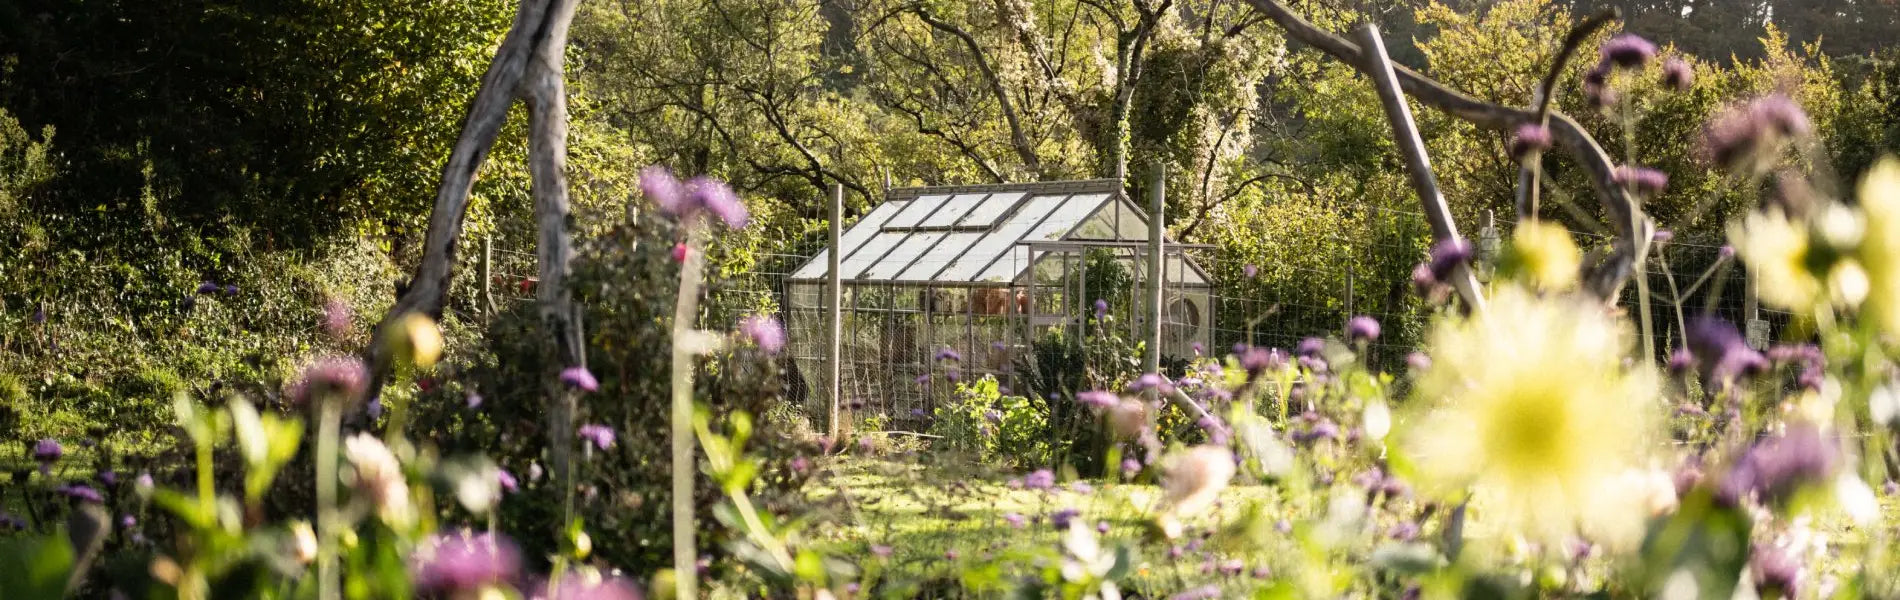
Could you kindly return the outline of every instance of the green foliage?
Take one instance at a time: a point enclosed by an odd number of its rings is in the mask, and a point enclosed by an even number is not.
[[[936,408],[930,432],[943,438],[932,442],[931,450],[946,450],[983,463],[1020,467],[1031,467],[1050,464],[1053,433],[1049,428],[1048,409],[1043,401],[1022,396],[1002,394],[995,378],[986,376],[980,380],[959,384],[951,402]]]

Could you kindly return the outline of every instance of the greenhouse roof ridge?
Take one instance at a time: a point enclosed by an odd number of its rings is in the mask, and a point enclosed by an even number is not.
[[[1149,233],[1149,216],[1131,202],[1118,179],[1081,180],[900,188],[888,190],[885,200],[842,231],[837,247],[823,250],[791,274],[791,281],[823,280],[830,269],[831,252],[838,251],[840,280],[858,283],[1007,285],[1022,278],[1053,242],[1090,242],[1097,246],[1145,248]],[[1205,273],[1187,257],[1179,275],[1203,286],[1206,282]]]
[[[886,191],[886,201],[908,200],[927,195],[991,193],[996,192],[1021,192],[1031,195],[1063,193],[1108,193],[1123,194],[1123,189],[1117,179],[1109,178],[1032,182],[1016,182],[928,186],[893,188]]]

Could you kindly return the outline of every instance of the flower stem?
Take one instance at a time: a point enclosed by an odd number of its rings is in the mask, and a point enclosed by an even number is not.
[[[337,560],[335,543],[337,536],[336,509],[338,473],[337,455],[341,413],[340,400],[335,398],[320,399],[320,418],[315,460],[316,472],[318,554],[317,558],[319,598],[323,600],[335,600],[340,597],[337,576]]]
[[[695,524],[693,500],[694,459],[693,416],[693,362],[696,357],[685,340],[695,333],[695,320],[703,266],[702,242],[704,237],[703,228],[688,223],[687,252],[682,263],[672,331],[671,410],[671,473],[673,510],[672,519],[676,597],[684,599],[697,598],[696,545],[694,539]]]

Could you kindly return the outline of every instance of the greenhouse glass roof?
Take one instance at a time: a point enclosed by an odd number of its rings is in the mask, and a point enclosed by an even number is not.
[[[1115,179],[891,189],[886,200],[842,233],[841,279],[850,282],[974,283],[1014,281],[1031,267],[1031,243],[1062,241],[1116,242],[1147,242],[1148,234],[1147,216],[1126,198]],[[793,280],[823,280],[828,272],[831,249],[825,249],[791,275]],[[1205,274],[1197,267],[1179,269],[1169,266],[1185,283],[1206,284]]]

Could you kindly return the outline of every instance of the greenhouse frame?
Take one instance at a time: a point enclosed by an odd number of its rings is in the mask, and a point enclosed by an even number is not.
[[[1073,341],[1100,325],[1125,330],[1131,340],[1149,339],[1151,245],[1149,216],[1130,200],[1117,179],[907,188],[888,190],[886,200],[842,232],[838,239],[840,293],[839,402],[864,414],[886,414],[893,424],[920,424],[955,388],[955,382],[990,375],[1010,386],[1013,360],[1038,340],[1058,335]],[[829,402],[827,286],[832,248],[827,248],[794,271],[785,282],[785,311],[796,370],[813,402]],[[1213,316],[1210,276],[1184,251],[1197,248],[1163,239],[1161,254],[1162,291],[1161,356],[1188,357],[1207,343]],[[1104,300],[1111,318],[1094,324],[1097,300]]]

